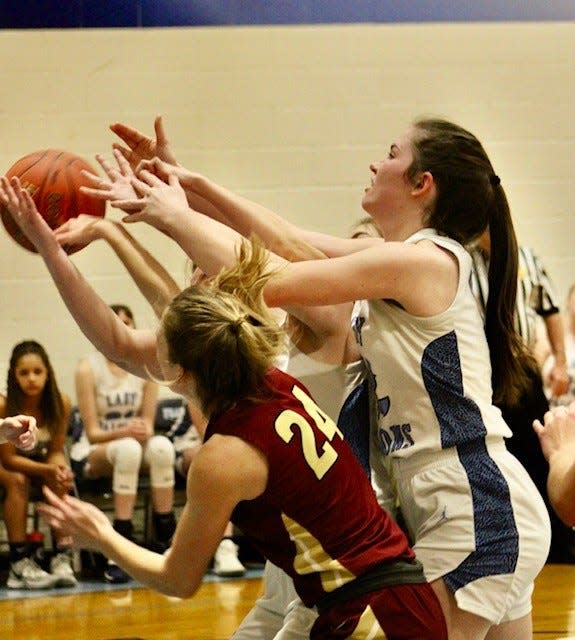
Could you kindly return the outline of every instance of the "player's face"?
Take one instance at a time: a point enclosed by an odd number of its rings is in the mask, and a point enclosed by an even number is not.
[[[407,170],[413,162],[413,155],[411,147],[411,132],[406,132],[391,145],[387,157],[370,165],[370,170],[372,174],[371,185],[365,189],[362,201],[362,207],[377,221],[386,215],[399,214],[405,205],[411,191],[412,186],[406,175]]]
[[[167,342],[163,331],[160,329],[157,334],[157,356],[159,365],[162,373],[162,377],[165,381],[169,382],[178,378],[181,374],[181,367],[171,362],[169,358],[169,354]]]
[[[23,356],[18,359],[15,369],[15,377],[22,391],[28,396],[33,397],[41,395],[47,382],[48,376],[48,371],[41,357],[37,354],[30,353]]]
[[[157,334],[157,344],[156,348],[158,361],[164,383],[167,386],[173,391],[190,399],[194,398],[194,390],[192,378],[189,372],[185,372],[181,365],[170,362],[168,346],[164,333],[160,328]]]

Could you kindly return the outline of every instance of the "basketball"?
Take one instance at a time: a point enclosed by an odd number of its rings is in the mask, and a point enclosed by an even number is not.
[[[19,159],[5,172],[8,178],[18,176],[23,187],[29,191],[41,215],[52,229],[59,227],[69,219],[84,214],[104,217],[106,203],[86,195],[79,191],[81,185],[91,186],[81,172],[84,169],[95,174],[93,167],[77,155],[66,151],[47,149],[31,153]],[[7,232],[19,245],[36,254],[36,249],[20,230],[8,211],[2,206],[1,211],[2,221]]]

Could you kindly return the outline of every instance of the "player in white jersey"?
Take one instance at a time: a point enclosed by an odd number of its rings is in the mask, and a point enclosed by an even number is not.
[[[442,603],[452,640],[531,639],[530,593],[548,552],[549,524],[540,499],[521,466],[504,449],[505,427],[485,405],[490,377],[495,400],[515,401],[524,387],[527,355],[512,324],[517,276],[517,244],[503,187],[478,139],[463,128],[441,119],[419,120],[392,144],[387,158],[371,165],[372,181],[361,202],[381,230],[386,242],[374,239],[351,241],[302,230],[267,212],[279,255],[286,255],[286,248],[311,243],[320,259],[287,263],[270,253],[270,267],[279,269],[263,290],[267,304],[280,307],[336,305],[360,299],[386,302],[382,309],[402,308],[405,333],[379,335],[378,340],[396,345],[384,370],[391,380],[375,382],[397,387],[402,377],[420,379],[422,396],[415,407],[405,407],[406,416],[419,411],[418,445],[410,434],[414,426],[402,417],[388,428],[393,436],[387,444],[402,489],[402,508],[415,536],[416,550],[433,560],[425,568]],[[213,274],[234,262],[239,239],[230,229],[203,214],[202,202],[220,208],[225,201],[230,209],[256,206],[196,173],[156,160],[141,165],[135,185],[140,198],[114,203],[128,214],[127,222],[146,221],[174,239],[206,273]],[[489,226],[491,242],[490,293],[483,332],[480,322],[447,327],[444,335],[432,332],[460,300],[472,310],[463,298],[469,266],[457,250],[431,237],[405,242],[420,230],[431,229],[464,245],[478,237]],[[414,371],[404,369],[402,348],[409,336],[430,341]],[[460,368],[458,342],[475,347],[475,361],[465,352],[470,367]],[[382,415],[390,409],[385,396],[378,398]],[[500,535],[506,538],[501,552],[492,556]],[[274,238],[262,236],[267,245],[273,247]],[[471,549],[466,532],[476,537]],[[499,500],[499,510],[493,507],[492,500]],[[356,326],[360,341],[362,327]],[[463,477],[467,486],[459,489]]]
[[[351,332],[351,303],[323,311],[315,309],[293,311],[288,320],[293,341],[283,368],[300,379],[338,424],[369,476],[369,437],[370,401],[364,367]],[[65,246],[84,245],[100,238],[106,239],[131,274],[139,288],[159,316],[179,288],[161,265],[126,231],[110,221],[82,216],[71,220],[58,230],[57,235]],[[297,595],[290,577],[270,562],[266,562],[264,573],[264,592],[234,634],[233,640],[269,639],[278,638],[296,640],[307,638],[318,613],[303,606]],[[97,158],[111,180],[105,184],[95,184],[94,195],[113,200],[121,195],[131,193],[125,177],[131,172],[124,158],[117,155],[119,170],[114,169],[101,155]],[[365,220],[354,227],[354,237],[377,234],[373,225]],[[385,487],[378,488],[378,497],[391,511],[395,504],[395,497],[388,494]],[[252,217],[248,220],[246,215],[242,221],[244,225],[252,227],[266,221]],[[313,351],[311,356],[296,347],[295,342],[307,351]],[[225,211],[220,211],[220,217],[225,218]]]

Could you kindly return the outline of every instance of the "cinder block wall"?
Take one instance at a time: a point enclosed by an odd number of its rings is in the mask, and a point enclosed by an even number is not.
[[[174,148],[181,162],[277,210],[295,222],[343,235],[362,212],[359,201],[369,178],[369,162],[385,154],[390,143],[419,115],[432,114],[450,118],[472,130],[482,139],[507,190],[521,242],[535,247],[544,259],[562,296],[575,278],[574,230],[575,194],[571,177],[575,161],[575,24],[569,23],[450,24],[54,31],[0,31],[2,98],[0,102],[0,171],[5,171],[16,159],[36,149],[53,147],[71,150],[91,160],[96,152],[109,153],[112,137],[107,124],[120,120],[150,132],[155,114],[162,113]],[[68,315],[39,257],[22,250],[0,229],[0,273],[2,281],[2,311],[0,315],[0,391],[4,386],[11,346],[27,337],[43,342],[54,362],[62,388],[74,397],[73,373],[78,358],[92,349]],[[74,261],[106,301],[130,303],[141,326],[155,325],[151,312],[111,251],[100,243],[75,254]],[[129,227],[148,248],[160,255],[178,282],[185,282],[186,259],[166,238],[140,224]]]

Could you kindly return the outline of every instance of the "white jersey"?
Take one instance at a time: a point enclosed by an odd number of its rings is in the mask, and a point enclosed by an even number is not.
[[[91,366],[94,378],[94,390],[98,415],[101,428],[106,431],[112,431],[123,427],[131,418],[139,415],[143,400],[144,380],[130,373],[126,373],[118,376],[111,371],[106,359],[101,353],[96,352],[91,354],[87,358]],[[75,460],[81,460],[88,455],[90,444],[85,429],[82,429],[79,439],[71,447],[71,458]]]
[[[127,372],[119,376],[115,375],[110,369],[104,356],[99,353],[94,353],[87,357],[93,370],[95,384],[96,404],[101,428],[108,431],[115,430],[124,426],[131,418],[139,415],[143,399],[144,380]]]
[[[432,317],[415,317],[391,301],[378,300],[356,302],[354,312],[354,328],[361,352],[367,364],[377,396],[378,418],[377,446],[383,454],[395,457],[407,457],[422,451],[436,451],[490,436],[511,437],[511,432],[501,416],[501,412],[492,403],[491,370],[490,357],[481,314],[470,287],[471,257],[457,241],[438,235],[433,229],[423,229],[405,241],[412,243],[427,239],[453,253],[459,264],[459,281],[455,298],[447,310]]]

